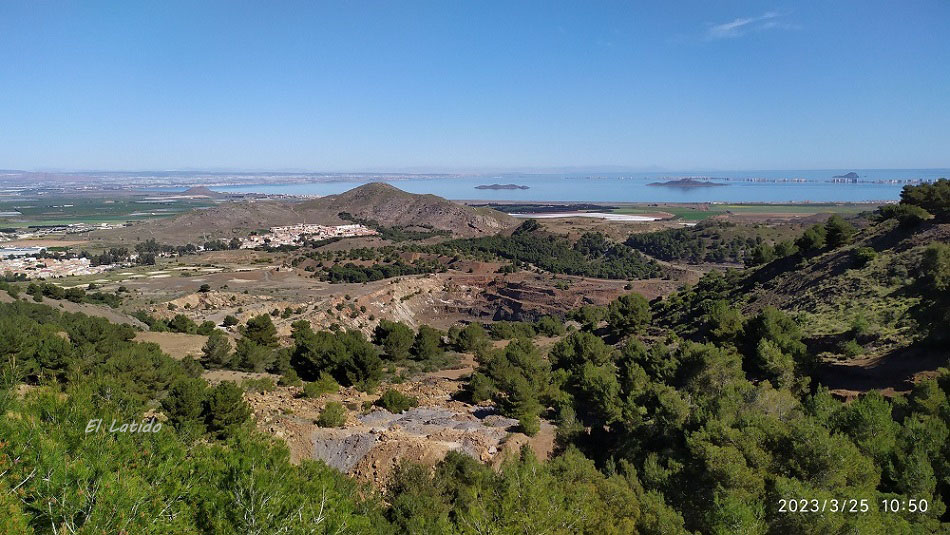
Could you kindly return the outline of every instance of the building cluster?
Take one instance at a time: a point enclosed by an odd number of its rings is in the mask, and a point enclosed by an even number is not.
[[[64,225],[37,225],[7,233],[0,233],[0,242],[9,240],[32,239],[42,238],[67,234],[77,234],[89,232],[97,230],[105,230],[119,228],[125,226],[125,223],[101,223],[97,224],[79,223]]]
[[[87,275],[101,273],[115,266],[107,265],[92,266],[88,258],[55,259],[49,258],[38,258],[23,256],[9,256],[0,258],[0,273],[22,274],[31,279],[44,279],[75,275]]]
[[[249,236],[242,241],[241,248],[253,248],[265,246],[275,247],[283,245],[298,245],[305,239],[319,240],[323,239],[375,235],[379,233],[361,224],[352,224],[333,226],[310,224],[300,224],[288,226],[271,227],[270,232],[266,234],[258,234]]]

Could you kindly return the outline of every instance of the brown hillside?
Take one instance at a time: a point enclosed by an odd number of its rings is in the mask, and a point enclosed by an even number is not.
[[[307,213],[324,213],[334,216],[343,210],[359,218],[374,220],[387,225],[402,226],[426,225],[441,230],[446,230],[460,236],[490,235],[516,225],[516,220],[506,214],[486,208],[475,208],[455,203],[434,195],[422,195],[407,193],[389,184],[376,182],[364,185],[340,194],[302,203],[298,209]]]
[[[210,208],[191,211],[169,219],[152,220],[114,231],[97,232],[92,235],[93,240],[131,242],[153,238],[162,243],[174,244],[195,243],[213,239],[229,239],[234,236],[242,236],[253,230],[300,223],[329,224],[346,223],[337,216],[341,212],[347,212],[359,218],[374,220],[389,226],[426,226],[465,237],[493,234],[517,224],[515,219],[503,213],[485,208],[475,208],[455,203],[434,195],[420,195],[408,193],[385,183],[370,183],[340,194],[303,202],[251,201],[224,203]]]

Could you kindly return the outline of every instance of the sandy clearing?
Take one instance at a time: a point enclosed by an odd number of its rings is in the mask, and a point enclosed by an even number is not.
[[[203,346],[207,340],[207,336],[178,333],[145,331],[137,333],[134,340],[140,342],[149,342],[158,344],[164,352],[176,359],[181,359],[187,356],[197,357],[201,355],[201,351]]]

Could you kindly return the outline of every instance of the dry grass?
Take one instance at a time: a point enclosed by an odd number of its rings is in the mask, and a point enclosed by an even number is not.
[[[201,355],[201,349],[207,340],[207,336],[178,333],[162,332],[140,332],[135,336],[135,341],[140,342],[149,342],[158,344],[163,351],[176,359],[182,359],[187,356],[191,356],[196,358]]]

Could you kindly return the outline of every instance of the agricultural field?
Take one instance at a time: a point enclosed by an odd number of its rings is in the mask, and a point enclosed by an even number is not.
[[[11,228],[19,228],[38,225],[53,226],[81,223],[93,224],[112,223],[167,217],[183,213],[195,209],[208,207],[215,204],[215,200],[205,197],[191,197],[159,193],[143,193],[115,192],[115,194],[86,195],[38,194],[25,193],[14,197],[0,195],[0,214],[12,214],[18,211],[19,215],[0,215],[0,227]]]

